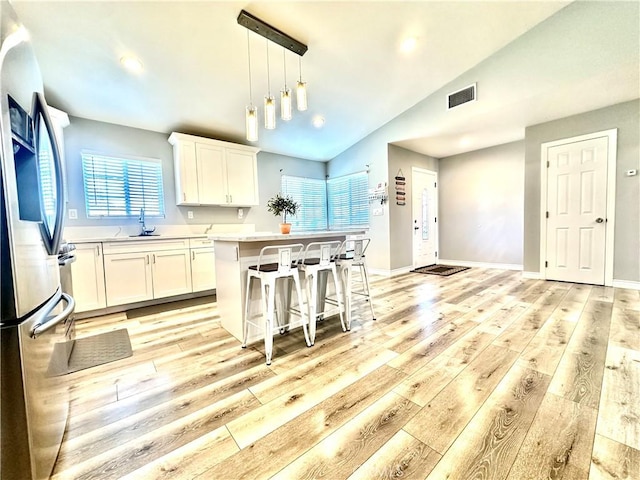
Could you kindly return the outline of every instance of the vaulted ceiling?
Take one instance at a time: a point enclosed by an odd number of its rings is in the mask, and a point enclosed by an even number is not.
[[[40,62],[49,103],[75,116],[167,133],[178,131],[245,143],[244,109],[249,102],[247,30],[235,21],[242,8],[308,46],[308,51],[302,58],[302,77],[308,84],[309,110],[296,112],[288,123],[279,119],[276,130],[260,129],[257,146],[267,151],[314,160],[329,160],[492,55],[563,8],[570,2],[507,1],[503,2],[370,1],[338,2],[318,1],[277,2],[65,1],[45,2],[13,0],[14,8],[29,31]],[[288,84],[293,87],[299,74],[298,56],[274,44],[269,45],[271,92],[277,96],[282,86],[285,60]],[[267,91],[266,40],[252,32],[249,36],[254,104],[260,105]],[[435,156],[445,156],[461,150],[457,141],[447,145],[446,134],[438,145],[420,137],[406,139],[405,146]],[[129,53],[141,59],[143,71],[134,75],[123,68],[119,59]],[[415,48],[409,52],[401,49],[404,39],[415,38]],[[315,128],[312,120],[318,116],[324,117],[324,127]]]

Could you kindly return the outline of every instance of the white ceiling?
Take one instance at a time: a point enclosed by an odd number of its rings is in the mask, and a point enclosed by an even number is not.
[[[290,122],[279,121],[275,131],[260,130],[257,146],[266,151],[315,160],[329,160],[488,57],[570,3],[554,1],[450,2],[421,1],[293,2],[258,2],[76,1],[41,2],[13,0],[15,10],[29,30],[40,62],[49,103],[76,116],[167,133],[175,130],[244,143],[244,109],[249,100],[247,60],[247,30],[235,21],[242,8],[309,46],[302,60],[302,71],[309,88],[309,111],[296,112]],[[456,126],[451,124],[451,134],[443,132],[436,141],[425,138],[406,138],[402,145],[440,158],[461,151]],[[254,103],[260,103],[266,89],[265,39],[251,33],[251,45]],[[270,44],[271,90],[276,95],[283,82],[283,48]],[[118,59],[127,54],[136,54],[145,66],[142,73],[134,76],[123,69]],[[293,87],[298,74],[297,55],[287,53],[287,83]],[[417,36],[417,48],[410,54],[401,53],[398,46],[406,36]],[[504,125],[505,109],[496,108],[501,119],[486,117],[480,125]],[[314,115],[324,115],[326,122],[321,130],[311,126]],[[532,120],[516,114],[521,122]]]

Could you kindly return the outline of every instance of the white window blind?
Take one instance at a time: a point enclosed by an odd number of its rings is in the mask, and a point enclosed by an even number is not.
[[[161,161],[156,159],[121,158],[89,153],[82,153],[82,161],[87,217],[110,217],[139,216],[140,209],[144,208],[146,216],[165,216],[164,204],[162,170]]]
[[[326,184],[325,180],[283,175],[281,181],[281,186],[282,194],[286,196],[291,196],[300,206],[296,215],[292,217],[287,217],[295,231],[327,230],[327,201]]]
[[[329,225],[329,229],[339,229],[344,228],[368,226],[369,222],[368,181],[368,176],[366,172],[361,172],[327,180],[328,215]]]

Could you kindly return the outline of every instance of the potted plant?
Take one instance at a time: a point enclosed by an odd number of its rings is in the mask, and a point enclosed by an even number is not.
[[[299,206],[299,204],[295,202],[291,196],[282,196],[279,192],[267,202],[268,211],[272,213],[276,216],[282,216],[282,223],[280,223],[280,229],[282,234],[289,234],[291,229],[291,224],[287,222],[287,214],[291,215],[295,215]]]

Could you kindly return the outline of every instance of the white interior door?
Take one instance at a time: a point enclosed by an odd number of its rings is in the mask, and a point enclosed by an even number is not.
[[[437,242],[438,238],[437,223],[437,173],[435,172],[413,167],[412,172],[412,208],[413,262],[413,268],[436,264],[437,260]]]
[[[607,200],[608,136],[596,138],[554,146],[548,149],[547,178],[546,246],[547,258],[545,266],[547,279],[604,285],[605,277]]]

